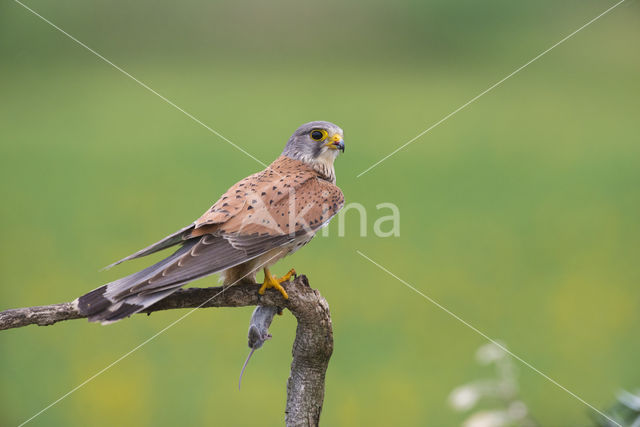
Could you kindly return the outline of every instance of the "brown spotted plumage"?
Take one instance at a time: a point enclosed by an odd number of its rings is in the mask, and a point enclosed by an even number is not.
[[[301,247],[342,208],[344,201],[343,194],[335,184],[333,161],[344,148],[342,129],[328,122],[311,122],[300,127],[289,140],[282,155],[264,170],[241,180],[228,190],[195,222],[158,242],[113,264],[144,256],[178,244],[180,248],[169,257],[141,271],[105,285],[77,299],[78,309],[92,321],[108,323],[130,316],[165,297],[190,281],[219,272],[225,286],[229,286],[239,282],[255,282],[257,271],[265,269],[265,282],[259,292],[271,287],[279,289],[286,298],[286,293],[278,284],[283,280],[272,277],[267,267]]]

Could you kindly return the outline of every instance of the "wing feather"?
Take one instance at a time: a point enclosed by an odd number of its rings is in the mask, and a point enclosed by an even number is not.
[[[213,236],[209,235],[190,240],[171,256],[143,270],[105,285],[77,299],[79,311],[88,316],[91,321],[112,322],[140,311],[170,294],[188,282],[225,270],[256,258],[274,248],[291,242],[296,237],[291,235],[265,236],[257,239],[253,236],[247,236],[245,243],[243,236],[233,236],[235,241],[241,243],[241,248],[234,247],[224,235]]]
[[[110,323],[140,311],[170,294],[186,283],[246,263],[276,248],[288,245],[294,250],[292,243],[305,234],[307,241],[341,209],[344,203],[344,196],[336,185],[319,177],[315,171],[302,162],[281,156],[265,170],[246,178],[228,190],[200,219],[156,243],[114,263],[110,267],[125,261],[148,255],[182,242],[181,247],[170,256],[143,270],[107,284],[77,299],[79,311],[88,316],[90,320]]]
[[[185,227],[155,243],[128,256],[113,263],[105,267],[104,269],[109,269],[126,261],[146,256],[175,245],[184,241],[187,236],[195,226],[195,223]]]

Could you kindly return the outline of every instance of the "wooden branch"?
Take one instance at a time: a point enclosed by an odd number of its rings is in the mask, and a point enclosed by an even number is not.
[[[318,426],[324,398],[325,373],[333,350],[333,333],[328,303],[317,291],[310,288],[306,276],[302,275],[292,282],[282,283],[289,296],[288,300],[284,299],[278,291],[270,290],[263,296],[258,295],[256,285],[240,284],[224,289],[220,287],[182,289],[153,305],[143,312],[148,314],[157,311],[182,308],[237,307],[254,305],[273,306],[289,309],[297,319],[297,329],[292,351],[293,357],[290,376],[287,383],[287,401],[285,413],[286,426]],[[85,317],[79,313],[75,301],[58,304],[12,309],[0,312],[0,330],[22,327],[33,324],[41,326],[51,325],[64,320],[78,319]]]
[[[292,352],[293,356],[290,376],[287,383],[287,401],[285,421],[287,426],[318,426],[324,398],[325,373],[333,350],[333,338],[332,325],[328,303],[317,291],[310,289],[306,276],[300,276],[294,283],[299,282],[309,290],[294,297],[289,293],[289,302],[296,306],[287,305],[297,319],[297,330]]]

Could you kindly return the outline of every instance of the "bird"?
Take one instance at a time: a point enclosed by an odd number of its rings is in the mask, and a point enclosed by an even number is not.
[[[224,288],[239,283],[253,283],[259,285],[258,293],[262,295],[270,288],[278,290],[286,300],[288,296],[281,284],[296,274],[293,268],[280,278],[272,275],[270,267],[284,257],[298,250],[312,239],[317,231],[326,226],[344,205],[344,195],[336,183],[334,161],[345,149],[343,129],[328,121],[313,121],[301,125],[288,140],[280,156],[264,169],[241,180],[231,187],[197,220],[163,239],[106,267],[110,268],[126,261],[146,256],[174,246],[179,247],[172,255],[142,270],[101,286],[75,300],[78,311],[92,322],[113,323],[141,311],[171,294],[187,283],[218,272]],[[256,277],[261,269],[264,273],[263,284],[257,283]]]

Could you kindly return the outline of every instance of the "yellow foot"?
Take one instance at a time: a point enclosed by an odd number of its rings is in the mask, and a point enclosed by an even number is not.
[[[285,290],[281,285],[281,283],[288,281],[291,277],[295,275],[296,273],[294,269],[292,269],[286,274],[283,277],[279,278],[272,276],[268,268],[264,268],[264,281],[258,292],[261,296],[265,293],[266,289],[274,288],[280,292],[285,299],[288,299],[288,296]]]

